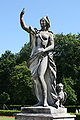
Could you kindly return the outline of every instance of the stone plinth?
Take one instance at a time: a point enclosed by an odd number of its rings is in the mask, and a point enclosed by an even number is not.
[[[75,117],[77,116],[73,115],[67,114],[67,108],[59,108],[57,109],[53,107],[22,107],[21,109],[21,113],[16,114],[15,119],[18,120],[75,120]]]

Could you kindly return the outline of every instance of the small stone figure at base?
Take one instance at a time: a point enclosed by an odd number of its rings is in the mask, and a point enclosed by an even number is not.
[[[57,94],[55,95],[52,93],[51,93],[53,97],[56,101],[55,104],[56,102],[56,106],[57,108],[60,107],[65,107],[63,105],[66,100],[67,96],[66,92],[63,92],[63,85],[64,84],[61,83],[57,84],[56,88]]]

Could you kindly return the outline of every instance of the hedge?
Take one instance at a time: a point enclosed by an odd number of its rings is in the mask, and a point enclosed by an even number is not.
[[[0,110],[0,115],[7,116],[13,116],[17,113],[22,112],[17,110],[16,111],[14,110]]]
[[[8,105],[8,108],[11,110],[21,110],[21,107],[31,107],[31,105]]]
[[[9,110],[21,110],[21,107],[30,107],[32,105],[7,105],[6,104],[7,108],[5,108],[6,111],[8,107],[8,111]],[[0,104],[0,109],[3,110],[3,105]]]
[[[75,115],[76,115],[76,116],[75,120],[80,120],[80,113],[71,113],[69,114]]]
[[[80,109],[80,105],[77,106],[75,105],[72,106],[65,106],[67,109],[68,114],[69,113],[72,112],[70,113],[75,113],[77,108],[78,111]]]
[[[31,107],[33,105],[7,105],[8,109],[11,110],[21,110],[21,107]],[[76,106],[78,105],[73,105],[71,106],[65,106],[67,109],[68,114],[69,113],[72,112],[70,113],[75,113],[77,108],[78,111],[80,109],[80,105]],[[0,105],[0,109],[3,109],[2,106],[3,105]]]

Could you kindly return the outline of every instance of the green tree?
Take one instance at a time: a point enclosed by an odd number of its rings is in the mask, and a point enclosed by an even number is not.
[[[12,73],[10,87],[11,92],[12,90],[12,95],[13,103],[16,104],[33,104],[35,99],[33,95],[32,94],[32,81],[30,77],[30,70],[28,69],[26,61],[24,61],[24,62],[20,64],[15,66],[13,72]]]
[[[11,74],[11,72],[16,63],[16,59],[14,54],[11,53],[11,51],[5,51],[4,55],[3,53],[2,56],[0,58],[0,91],[1,93],[5,91],[6,92],[8,92],[9,88],[8,85],[9,87],[10,82],[9,82]]]
[[[16,59],[17,64],[19,64],[23,62],[24,61],[28,61],[28,60],[30,56],[30,43],[26,44],[24,44],[24,45],[18,54],[16,54],[16,55],[17,61]]]
[[[10,97],[8,93],[4,92],[0,94],[0,104],[4,104],[8,102],[10,99]]]
[[[72,96],[72,93],[68,90],[68,86],[70,90],[71,88],[71,91],[75,91],[73,92],[75,97],[73,98],[76,104],[76,98],[75,100],[76,94],[77,94],[78,98],[79,101],[80,99],[78,92],[80,88],[79,85],[80,87],[80,75],[79,77],[80,73],[80,37],[79,33],[78,35],[66,34],[68,35],[59,34],[61,35],[57,34],[55,40],[55,49],[54,54],[57,67],[57,80],[58,82],[62,82],[63,77],[64,78],[66,82],[67,77],[70,80],[69,78],[71,78],[74,84],[72,86],[65,84],[65,87],[67,87],[66,90],[70,96],[70,93]],[[78,89],[76,89],[77,87],[78,85]]]
[[[65,104],[68,105],[72,104],[70,105],[72,105],[76,104],[77,100],[77,95],[75,94],[75,90],[73,88],[73,84],[74,86],[73,80],[70,78],[64,78],[63,77],[62,82],[64,85],[64,90],[67,94],[67,99]]]

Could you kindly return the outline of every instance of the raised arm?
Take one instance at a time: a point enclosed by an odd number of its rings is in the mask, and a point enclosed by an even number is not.
[[[35,31],[32,27],[32,26],[27,27],[25,24],[23,17],[23,16],[25,12],[24,7],[20,14],[20,22],[21,26],[26,32],[30,33],[35,34]]]

